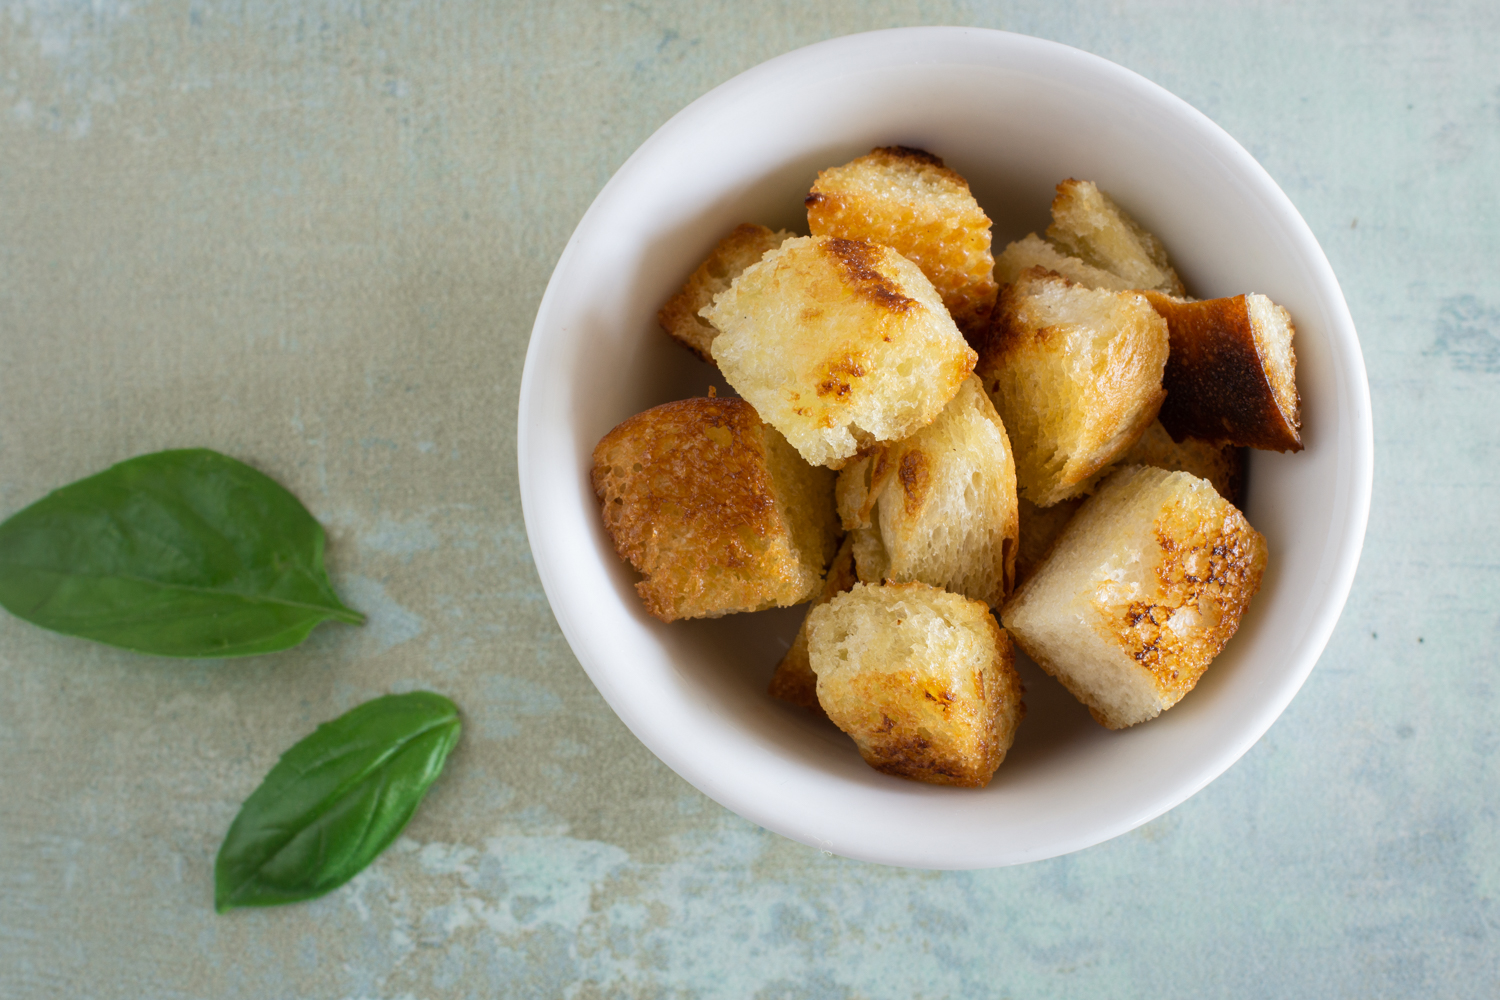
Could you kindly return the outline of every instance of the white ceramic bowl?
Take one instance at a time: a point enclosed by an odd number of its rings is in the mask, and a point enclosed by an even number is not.
[[[1117,65],[1059,44],[998,31],[915,27],[839,38],[780,56],[717,87],[667,122],[621,167],[584,216],[559,261],[536,318],[519,396],[518,461],[525,520],[537,569],[562,631],[598,689],[638,738],[688,782],[745,818],[798,841],[852,858],[922,868],[980,868],[1047,858],[1102,842],[1170,810],[1228,768],[1267,730],[1304,682],[1330,635],[1352,582],[1368,516],[1373,448],[1368,387],[1356,333],[1335,277],[1306,223],[1265,171],[1227,133],[1175,96]],[[632,587],[637,577],[611,549],[589,481],[592,446],[619,421],[656,404],[697,394],[722,380],[659,331],[654,314],[724,232],[744,220],[807,231],[802,200],[818,170],[891,143],[927,148],[963,175],[993,219],[996,248],[1046,225],[1054,184],[1069,176],[1095,180],[1165,242],[1191,293],[1204,297],[1263,291],[1287,308],[1295,320],[1306,451],[1295,455],[1253,453],[1246,514],[1269,541],[1270,570],[1239,632],[1193,692],[1162,718],[1121,733],[1105,731],[1050,678],[1023,662],[1029,712],[1006,761],[984,791],[932,787],[881,775],[865,766],[847,737],[804,711],[771,701],[764,688],[806,610],[801,608],[664,625],[645,614]]]

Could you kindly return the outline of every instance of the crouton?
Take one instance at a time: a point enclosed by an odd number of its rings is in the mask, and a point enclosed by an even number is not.
[[[1015,467],[1006,430],[979,380],[971,375],[934,422],[901,442],[881,445],[847,465],[839,474],[836,497],[845,530],[851,531],[858,578],[866,583],[920,581],[998,607],[1010,591],[1014,578],[1018,525]]]
[[[1041,565],[1053,544],[1082,504],[1084,498],[1079,497],[1061,501],[1049,507],[1039,507],[1022,497],[1018,503],[1019,539],[1015,571],[1015,579],[1017,586],[1029,578],[1037,567]]]
[[[718,331],[699,315],[700,310],[710,305],[715,295],[724,291],[745,268],[759,261],[765,252],[774,249],[793,235],[785,231],[774,232],[763,226],[743,223],[721,240],[710,254],[693,272],[686,283],[659,311],[658,320],[664,331],[705,361],[712,363],[711,344]]]
[[[773,697],[814,711],[819,715],[824,715],[816,694],[816,676],[812,670],[807,648],[808,625],[805,618],[789,650],[777,667],[767,691]],[[827,603],[839,594],[850,590],[858,580],[855,574],[851,536],[846,535],[826,575],[821,593],[814,603],[814,608]]]
[[[751,404],[733,398],[696,398],[661,405],[624,421],[602,439],[594,451],[593,487],[601,502],[605,526],[620,556],[646,577],[635,586],[648,612],[665,622],[808,602],[820,592],[824,569],[835,550],[839,533],[830,471],[809,467],[774,429],[762,424]]]
[[[1161,411],[1161,422],[1175,441],[1191,437],[1213,442],[1280,451],[1300,451],[1300,399],[1295,382],[1294,326],[1287,311],[1263,295],[1253,294],[1202,301],[1186,301],[1151,292],[1148,299],[1168,323],[1172,350],[1163,378],[1169,396]]]
[[[859,585],[809,613],[808,648],[820,703],[832,721],[853,738],[867,764],[885,773],[935,784],[984,787],[1004,758],[1024,710],[1010,640],[983,604],[919,583]]]
[[[1265,542],[1235,507],[1218,496],[1209,483],[1190,474],[1130,465],[1112,474],[1072,518],[1045,561],[1002,608],[1003,619],[1017,644],[1047,672],[1058,679],[1107,728],[1120,729],[1154,718],[1188,693],[1234,633],[1261,581],[1268,556]]]
[[[1153,289],[1176,296],[1185,295],[1184,286],[1170,263],[1163,244],[1138,224],[1092,182],[1069,179],[1060,183],[1051,209],[1054,222],[1047,230],[1047,238],[1059,248],[1093,266],[1130,281],[1132,288]]]
[[[1244,450],[1230,445],[1219,445],[1191,438],[1175,443],[1158,418],[1135,444],[1120,457],[1117,465],[1147,465],[1170,471],[1184,471],[1210,482],[1219,496],[1232,504],[1239,505],[1244,474]]]
[[[821,171],[805,201],[812,235],[857,239],[890,246],[918,265],[937,290],[960,329],[973,338],[982,330],[992,309],[997,290],[991,253],[991,222],[972,195],[964,178],[944,165],[940,158],[921,150],[898,146],[877,149],[847,164]]]
[[[721,332],[712,344],[712,354],[727,381],[812,464],[839,468],[861,448],[907,437],[936,418],[973,368],[976,359],[928,280],[916,266],[888,246],[829,237],[791,238],[745,271],[702,314]]]
[[[1018,486],[1023,496],[1041,508],[1089,491],[1098,476],[1145,433],[1163,402],[1162,373],[1168,354],[1167,325],[1140,292],[1091,290],[1038,267],[1027,271],[1002,289],[989,337],[977,371],[989,391],[1014,446]]]
[[[997,282],[1002,285],[1016,281],[1022,273],[1033,267],[1042,267],[1088,288],[1116,291],[1130,290],[1137,288],[1131,281],[1061,252],[1054,246],[1033,233],[1020,240],[1010,243],[996,259],[995,274]]]

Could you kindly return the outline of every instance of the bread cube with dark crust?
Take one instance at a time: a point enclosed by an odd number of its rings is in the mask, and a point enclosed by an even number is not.
[[[1200,301],[1187,301],[1151,292],[1150,303],[1167,321],[1172,349],[1162,380],[1169,395],[1160,412],[1162,424],[1176,442],[1192,437],[1210,442],[1280,451],[1301,451],[1300,400],[1295,381],[1294,326],[1287,311],[1264,295],[1254,294]]]
[[[862,448],[907,437],[936,417],[972,370],[976,358],[920,268],[888,246],[830,237],[791,238],[741,274],[703,315],[719,330],[711,351],[728,383],[791,442],[809,463],[838,468]]]
[[[777,667],[767,691],[773,697],[811,710],[820,715],[825,715],[817,699],[816,686],[817,679],[812,670],[807,647],[808,624],[805,618],[789,650]],[[839,594],[849,590],[859,581],[855,573],[851,537],[846,535],[826,575],[821,594],[813,603],[814,608],[827,603]]]
[[[886,774],[936,784],[983,788],[1004,759],[1024,711],[1010,640],[983,603],[919,583],[871,585],[861,583],[809,613],[808,647],[820,704],[833,722],[853,738],[865,762]]]
[[[971,376],[935,421],[902,442],[880,445],[840,471],[836,493],[844,528],[851,533],[858,577],[866,583],[921,581],[998,608],[1013,585],[1018,531],[1015,467],[1007,432],[978,378]]]
[[[1058,679],[1107,728],[1120,729],[1154,718],[1189,692],[1235,632],[1261,582],[1267,561],[1267,544],[1234,506],[1218,496],[1209,483],[1188,473],[1131,465],[1114,472],[1074,515],[1040,567],[1016,591],[1001,613],[1015,642],[1047,672]]]
[[[870,241],[892,247],[918,265],[935,287],[961,330],[975,338],[986,324],[997,292],[991,253],[991,222],[973,197],[966,180],[929,152],[904,146],[881,147],[842,166],[822,170],[805,200],[811,234]]]
[[[1173,268],[1162,242],[1142,227],[1092,182],[1067,179],[1056,186],[1057,194],[1052,204],[1053,223],[1047,230],[1047,238],[1060,249],[1092,266],[1112,273],[1130,282],[1131,288],[1156,290],[1176,296],[1185,296],[1184,285]]]
[[[593,487],[602,504],[604,523],[618,554],[645,577],[635,586],[648,612],[665,622],[802,603],[819,594],[825,568],[836,550],[839,530],[833,498],[834,474],[805,464],[779,433],[761,422],[751,405],[736,398],[695,398],[666,404],[629,418],[605,436],[594,450]]]
[[[1022,496],[1041,508],[1088,492],[1098,477],[1146,432],[1163,402],[1162,373],[1168,354],[1167,326],[1141,292],[1091,290],[1038,267],[1027,271],[1002,289],[987,342],[977,369],[1005,425],[1014,448],[1018,486]]]
[[[793,234],[785,231],[774,232],[765,226],[747,223],[737,227],[719,242],[711,253],[694,271],[684,286],[659,311],[658,320],[665,332],[712,365],[711,344],[718,331],[698,314],[712,303],[714,296],[724,291],[744,269],[759,261],[766,252],[777,247]]]

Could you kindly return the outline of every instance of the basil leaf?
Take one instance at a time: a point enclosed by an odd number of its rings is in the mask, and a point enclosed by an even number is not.
[[[215,865],[215,909],[221,913],[236,906],[271,906],[313,898],[339,887],[363,869],[399,835],[443,767],[462,730],[456,708],[450,700],[428,691],[375,698],[322,726],[287,751],[241,809],[226,835]]]
[[[163,451],[131,459],[53,492],[0,524],[0,606],[43,628],[145,653],[187,657],[230,657],[265,653],[296,646],[324,619],[360,625],[364,616],[342,605],[333,591],[323,564],[324,534],[320,525],[292,494],[264,474],[232,458],[204,449]]]

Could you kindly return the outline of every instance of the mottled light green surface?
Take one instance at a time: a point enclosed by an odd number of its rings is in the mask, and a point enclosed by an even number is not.
[[[326,625],[292,653],[218,665],[169,662],[98,648],[0,617],[0,998],[912,997],[1492,997],[1500,994],[1499,529],[1493,512],[1500,459],[1500,9],[1492,0],[1436,5],[1399,3],[569,4],[314,2],[142,3],[23,0],[0,7],[0,516],[115,460],[165,446],[208,445],[254,463],[293,489],[330,529],[330,562],[342,594],[371,618],[365,629]],[[637,744],[593,689],[558,633],[527,554],[514,469],[515,399],[530,325],[551,268],[573,227],[609,174],[664,120],[703,91],[770,56],[839,33],[920,22],[1003,27],[1075,44],[1145,74],[1208,113],[1262,161],[1311,223],[1343,284],[1367,354],[1376,418],[1376,492],[1362,570],[1330,648],[1287,714],[1235,768],[1183,806],[1132,834],[1073,856],[1009,870],[934,875],[844,862],[761,831],[700,796]],[[377,693],[415,687],[444,691],[466,710],[466,738],[406,836],[350,887],[302,907],[213,915],[212,856],[239,803],[284,749],[318,723]]]

